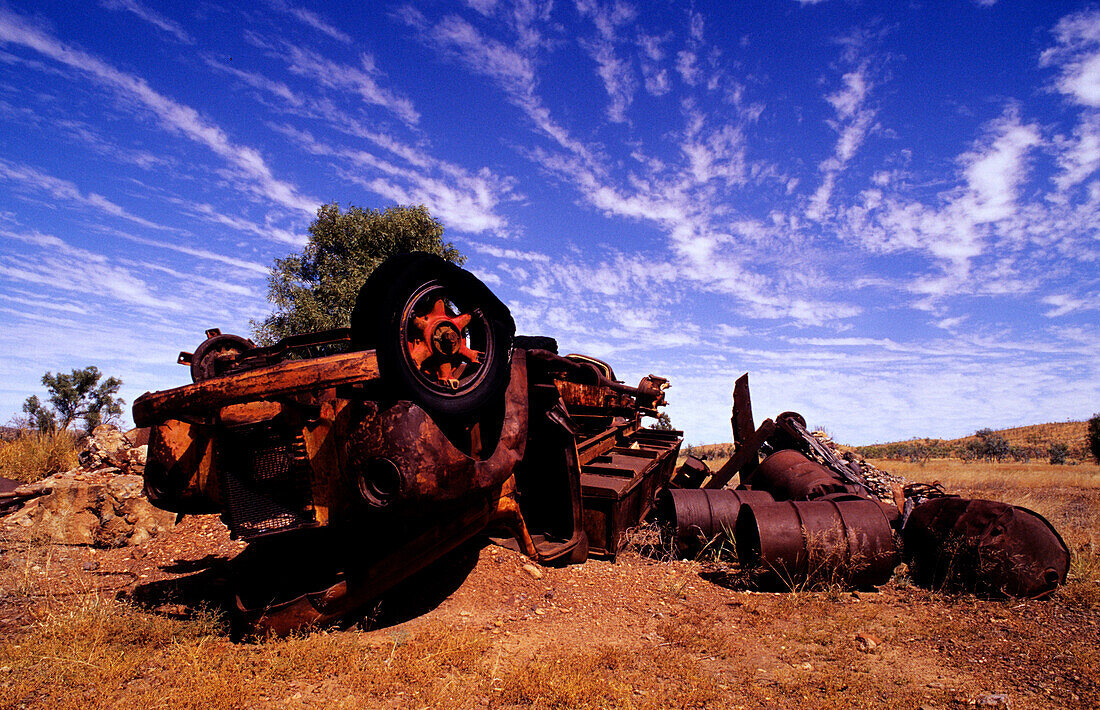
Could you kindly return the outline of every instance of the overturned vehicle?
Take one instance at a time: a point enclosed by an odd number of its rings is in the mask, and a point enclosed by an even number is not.
[[[217,513],[248,548],[233,561],[232,605],[248,629],[283,633],[344,618],[485,531],[544,565],[616,557],[634,527],[651,516],[670,547],[688,557],[725,540],[733,543],[742,570],[761,589],[803,588],[818,582],[870,588],[885,583],[903,560],[916,584],[1000,596],[1046,597],[1066,580],[1071,554],[1056,530],[1039,514],[1012,505],[950,496],[937,485],[914,483],[886,473],[808,430],[803,416],[789,411],[755,425],[746,374],[735,385],[732,418],[734,446],[728,461],[715,472],[692,456],[676,469],[683,433],[644,428],[643,417],[657,417],[669,382],[651,374],[632,387],[618,380],[609,364],[586,355],[560,355],[552,338],[516,336],[510,311],[473,275],[435,256],[416,252],[390,258],[372,273],[359,293],[349,328],[294,336],[266,348],[213,329],[194,353],[181,353],[180,362],[190,366],[193,384],[140,396],[132,407],[136,425],[151,428],[144,489],[154,505],[181,514]]]
[[[579,562],[595,555],[614,558],[625,543],[628,529],[643,519],[672,475],[682,439],[680,432],[643,428],[642,416],[657,416],[668,381],[651,374],[634,387],[618,381],[610,365],[585,355],[559,355],[551,338],[517,336],[509,310],[473,275],[431,254],[417,253],[394,256],[375,269],[360,291],[349,328],[291,337],[267,348],[213,329],[194,353],[181,353],[180,362],[190,366],[193,384],[139,396],[132,409],[137,426],[151,427],[145,489],[154,505],[181,514],[219,513],[233,535],[249,543],[234,593],[237,610],[254,629],[282,632],[327,622],[346,615],[488,528],[506,530],[520,550],[542,563]]]

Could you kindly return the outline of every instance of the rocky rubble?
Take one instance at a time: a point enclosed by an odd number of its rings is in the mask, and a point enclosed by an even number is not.
[[[880,469],[855,452],[841,450],[825,431],[811,431],[811,435],[845,462],[856,465],[866,482],[866,487],[870,493],[880,500],[887,503],[898,503],[898,499],[905,487],[913,485],[914,482],[902,476]],[[827,466],[828,462],[819,461]]]
[[[156,535],[175,526],[175,514],[155,508],[143,494],[143,473],[147,448],[147,431],[135,430],[124,434],[112,425],[100,425],[85,441],[79,457],[79,467],[15,489],[14,494],[30,500],[3,521],[9,530],[23,529],[34,535],[57,543],[107,548],[141,544]]]
[[[112,466],[122,472],[141,476],[144,470],[148,447],[148,429],[135,429],[125,433],[121,432],[114,425],[106,424],[96,427],[83,443],[78,457],[82,470],[93,471]]]

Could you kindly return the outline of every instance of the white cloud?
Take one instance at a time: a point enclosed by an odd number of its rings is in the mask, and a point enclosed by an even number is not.
[[[986,138],[981,145],[961,156],[968,192],[962,198],[962,207],[976,224],[1004,219],[1014,214],[1017,189],[1026,177],[1027,169],[1025,158],[1028,151],[1042,142],[1038,127],[1032,124],[1022,125],[1015,111],[1011,109],[989,127]]]
[[[366,103],[383,107],[392,112],[408,125],[415,125],[420,117],[410,99],[382,86],[377,81],[384,75],[376,67],[373,57],[366,53],[360,53],[360,67],[339,64],[316,53],[287,43],[282,53],[293,73],[306,77],[323,85],[335,89],[354,92]]]
[[[0,8],[0,42],[24,46],[85,75],[116,92],[122,97],[136,102],[154,114],[163,125],[205,146],[226,160],[243,175],[253,181],[251,186],[259,195],[284,206],[311,214],[316,212],[318,201],[300,194],[294,186],[275,177],[257,150],[232,143],[223,130],[205,120],[193,108],[178,103],[153,90],[145,80],[117,69],[98,58],[61,42],[29,24],[22,18]]]
[[[390,136],[368,133],[363,134],[401,159],[411,163],[413,167],[404,167],[365,150],[346,149],[318,141],[311,134],[288,127],[281,126],[280,130],[312,154],[339,158],[351,163],[356,169],[342,171],[346,179],[363,186],[388,199],[401,204],[424,204],[450,227],[473,233],[491,232],[500,234],[506,230],[507,222],[496,210],[502,201],[514,199],[511,179],[498,176],[487,169],[471,172],[455,164],[435,159],[423,152],[401,144]],[[364,175],[363,167],[373,171],[374,175]]]
[[[1042,66],[1054,66],[1061,70],[1055,87],[1076,103],[1091,107],[1100,107],[1100,11],[1088,10],[1069,15],[1060,20],[1054,29],[1057,44],[1042,53],[1040,62]]]
[[[842,77],[843,87],[835,92],[826,96],[825,100],[833,107],[837,117],[834,127],[839,134],[833,155],[822,162],[819,167],[823,181],[810,199],[805,214],[810,220],[821,221],[828,216],[830,203],[838,177],[845,169],[862,144],[874,121],[876,112],[863,106],[871,86],[866,74],[866,64],[857,69],[846,73]]]
[[[333,25],[311,10],[292,5],[284,0],[269,0],[269,4],[274,8],[292,16],[307,25],[332,38],[345,44],[352,44],[353,40],[348,34]]]
[[[101,5],[108,9],[126,11],[153,25],[159,29],[172,35],[179,41],[186,44],[194,44],[194,39],[177,23],[143,5],[136,0],[101,0]]]
[[[84,193],[72,182],[48,175],[30,166],[13,164],[0,158],[0,179],[8,180],[47,193],[55,199],[83,205],[109,215],[121,218],[144,227],[165,231],[167,228],[135,215],[99,194],[92,192]]]
[[[0,229],[0,237],[18,241],[37,247],[40,252],[32,258],[24,255],[9,253],[0,258],[0,274],[10,279],[36,285],[46,284],[55,289],[82,294],[88,298],[100,301],[108,299],[145,308],[186,311],[186,305],[178,301],[157,296],[149,285],[134,272],[112,263],[103,255],[73,246],[56,237],[35,232],[23,234]]]

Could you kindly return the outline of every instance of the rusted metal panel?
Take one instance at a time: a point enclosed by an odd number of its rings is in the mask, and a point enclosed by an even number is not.
[[[765,419],[754,433],[738,446],[733,455],[720,469],[713,474],[704,487],[711,489],[720,489],[725,487],[732,479],[735,474],[742,473],[741,483],[743,484],[750,480],[750,476],[755,472],[759,458],[760,447],[773,435],[776,429],[774,422],[770,419]]]
[[[679,432],[658,432],[654,430],[638,430],[621,445],[592,460],[582,467],[581,480],[584,502],[584,522],[591,554],[614,558],[626,543],[629,529],[637,525],[654,506],[656,494],[668,484],[682,440]]]
[[[177,513],[204,513],[221,512],[223,503],[222,493],[217,476],[214,447],[215,440],[214,429],[209,425],[169,419],[151,427],[144,478],[146,495],[154,505]]]
[[[377,361],[374,351],[358,351],[305,360],[297,360],[197,382],[173,389],[143,394],[133,404],[133,419],[138,426],[150,426],[168,418],[178,418],[187,414],[203,414],[229,405],[264,399],[273,399],[297,393],[371,381],[379,376]]]
[[[387,461],[393,464],[394,480],[380,484],[386,491],[385,500],[367,500],[373,507],[404,509],[411,507],[438,506],[500,485],[511,476],[517,462],[524,456],[528,425],[526,361],[522,350],[513,355],[511,380],[505,395],[506,409],[499,437],[485,459],[461,450],[423,409],[411,402],[401,401],[384,410],[367,407],[347,442],[347,474],[352,480],[364,481],[369,491],[372,462]],[[459,428],[459,436],[468,437],[471,431]]]

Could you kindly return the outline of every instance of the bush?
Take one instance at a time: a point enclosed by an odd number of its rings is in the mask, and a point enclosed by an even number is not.
[[[978,439],[978,446],[977,450],[980,457],[986,460],[1000,462],[1009,456],[1010,451],[1010,447],[1007,441],[1003,436],[992,431],[991,429],[986,428],[977,431],[975,435]]]
[[[1065,443],[1054,443],[1049,446],[1049,460],[1050,464],[1061,465],[1066,463],[1069,449]]]
[[[1087,437],[1088,448],[1095,460],[1100,464],[1100,413],[1094,415],[1088,420]]]
[[[52,432],[41,432],[24,430],[12,441],[0,444],[0,476],[25,482],[33,482],[55,473],[73,468],[77,465],[78,438],[73,432],[66,430],[56,430]]]

